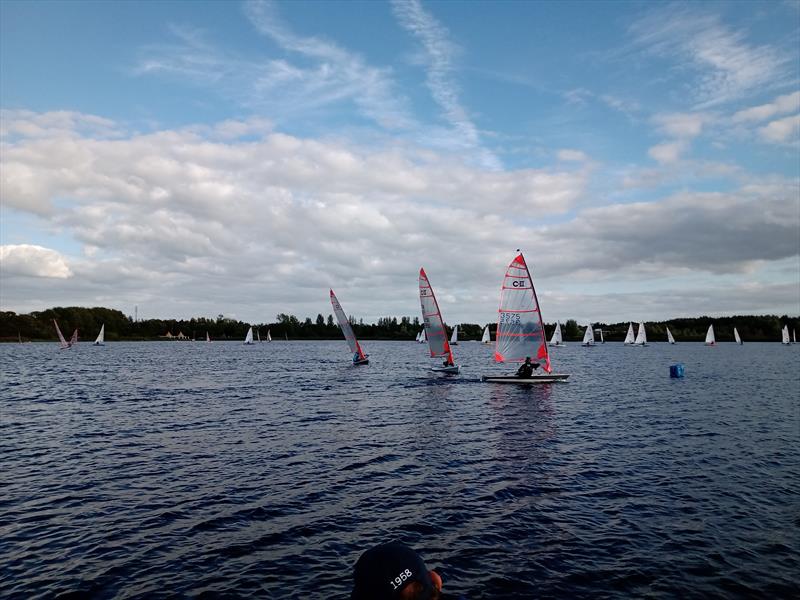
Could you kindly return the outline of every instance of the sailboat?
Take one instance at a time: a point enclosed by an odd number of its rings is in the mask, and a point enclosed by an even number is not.
[[[420,332],[417,338],[417,342],[421,344],[426,343],[427,341],[426,333],[424,327]]]
[[[268,329],[266,337],[267,341],[267,342],[271,342],[272,340],[270,329]]]
[[[484,329],[482,336],[481,343],[486,344],[490,344],[491,342],[491,336],[488,324]]]
[[[602,328],[599,328],[595,330],[595,333],[599,333],[600,337],[600,343],[603,344],[605,343],[604,338],[604,336]]]
[[[629,327],[626,336],[624,340],[624,345],[633,345],[635,340],[633,324],[629,321]]]
[[[248,330],[246,337],[244,341],[244,345],[251,345],[254,343],[253,340],[253,329],[251,326]]]
[[[549,343],[549,346],[554,347],[564,347],[562,332],[560,326],[560,322],[557,321],[557,325]]]
[[[353,365],[361,365],[369,363],[368,357],[361,348],[359,343],[356,338],[351,325],[332,289],[330,291],[330,300],[339,325],[343,333],[353,355]]]
[[[635,345],[644,347],[648,345],[647,341],[645,328],[643,322],[639,322],[637,334],[634,344]]]
[[[452,334],[450,340],[450,345],[458,345],[458,325],[455,325],[453,329]]]
[[[794,328],[792,331],[792,343],[797,343],[796,340],[796,332]]]
[[[21,334],[18,330],[18,343],[22,344],[23,343],[21,338]]]
[[[736,344],[743,345],[743,343],[736,327],[734,327],[733,331],[735,342]]]
[[[787,345],[791,344],[790,340],[788,328],[788,324],[787,326],[786,324],[782,330],[782,344]]]
[[[710,346],[716,346],[713,324],[711,324],[708,329],[705,341],[705,345]]]
[[[433,366],[431,370],[448,374],[455,374],[459,373],[459,367],[455,364],[451,347],[452,341],[448,344],[445,328],[439,307],[432,287],[423,268],[421,268],[419,274],[419,291],[422,315],[431,358],[444,357],[444,364],[440,366]],[[453,337],[457,339],[457,325],[453,331]]]
[[[211,342],[211,340],[208,332],[206,332],[206,342],[209,343]]]
[[[586,328],[583,338],[582,346],[587,347],[591,347],[595,346],[595,340],[593,331],[591,323]]]
[[[483,381],[498,383],[546,383],[566,379],[570,375],[553,373],[547,348],[544,326],[530,272],[521,252],[510,263],[505,274],[501,289],[494,357],[497,363],[523,363],[528,356],[533,360],[543,362],[544,375],[533,375],[527,379],[513,375],[499,376],[482,376]]]
[[[256,330],[256,335],[258,344],[259,343],[261,343],[260,332],[259,330]]]
[[[77,343],[78,339],[78,331],[79,330],[75,329],[69,341],[65,340],[65,339],[58,325],[57,321],[54,318],[53,321],[59,338],[60,344],[60,349],[69,349]]]
[[[96,339],[93,344],[95,346],[104,346],[104,324],[103,324],[99,333]]]
[[[675,344],[676,342],[668,327],[666,327],[667,339],[668,343],[671,344]]]

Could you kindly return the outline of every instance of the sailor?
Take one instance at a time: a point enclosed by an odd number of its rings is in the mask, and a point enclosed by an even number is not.
[[[354,566],[354,584],[350,600],[437,600],[441,598],[442,578],[434,571],[429,571],[421,557],[411,548],[399,542],[395,541],[378,545],[364,552]]]
[[[520,366],[517,372],[517,377],[529,379],[532,375],[534,370],[539,368],[540,364],[538,363],[531,363],[531,358],[529,356],[525,358],[525,362]]]
[[[360,356],[359,352],[355,352],[353,357],[353,361],[354,363],[359,362],[360,358]]]
[[[445,358],[443,362],[443,366],[446,367],[451,367],[455,366],[450,356],[445,357]]]

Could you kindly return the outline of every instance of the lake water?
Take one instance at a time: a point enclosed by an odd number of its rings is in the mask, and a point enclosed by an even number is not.
[[[470,341],[454,348],[464,373],[455,379],[430,373],[426,347],[410,342],[363,342],[372,363],[354,368],[344,342],[267,342],[249,347],[236,343],[121,343],[59,351],[56,344],[0,344],[1,381],[0,420],[0,597],[178,597],[347,598],[353,564],[365,548],[395,538],[414,546],[443,577],[446,591],[469,598],[799,597],[800,558],[800,345],[660,344],[631,349],[614,342],[586,350],[577,344],[551,351],[555,371],[572,373],[568,383],[524,388],[479,382],[479,375],[503,369],[491,363],[491,348]],[[669,379],[669,364],[685,363],[685,379]]]

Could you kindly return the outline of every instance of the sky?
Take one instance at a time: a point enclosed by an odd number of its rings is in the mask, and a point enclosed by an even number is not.
[[[0,309],[27,312],[58,306],[105,306],[144,318],[228,317],[254,323],[273,322],[279,312],[313,318],[331,313],[328,289],[333,288],[346,312],[369,323],[383,316],[419,316],[417,273],[424,266],[448,324],[495,322],[504,269],[521,248],[530,267],[545,321],[613,322],[740,314],[800,314],[800,2],[371,2],[43,2],[0,1]]]

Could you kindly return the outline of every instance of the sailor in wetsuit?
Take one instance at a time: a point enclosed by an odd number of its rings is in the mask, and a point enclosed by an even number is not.
[[[538,369],[540,365],[539,363],[531,363],[531,358],[528,356],[523,364],[519,368],[517,372],[517,377],[522,378],[530,378],[532,375],[535,369]]]

